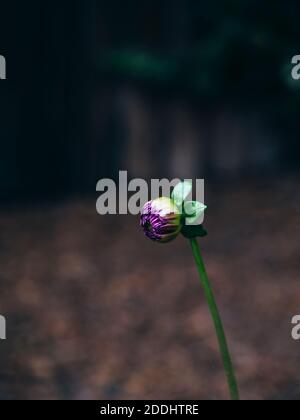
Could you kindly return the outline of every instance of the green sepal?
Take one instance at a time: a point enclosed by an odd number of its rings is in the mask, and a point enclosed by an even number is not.
[[[186,224],[193,225],[197,224],[197,220],[202,216],[207,208],[207,206],[197,201],[191,201],[183,203],[183,215],[186,221]]]
[[[174,189],[171,195],[171,198],[174,202],[179,208],[181,207],[183,203],[190,194],[192,191],[192,183],[188,181],[184,181],[177,184]]]
[[[204,229],[203,225],[184,225],[182,228],[181,232],[184,237],[190,239],[200,237],[206,237],[208,234],[206,230]]]

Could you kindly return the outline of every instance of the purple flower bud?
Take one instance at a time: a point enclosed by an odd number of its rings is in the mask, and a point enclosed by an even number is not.
[[[146,203],[142,211],[141,218],[141,225],[143,228],[145,235],[152,240],[163,243],[169,242],[175,239],[180,232],[182,227],[181,214],[178,208],[170,198],[163,197]]]

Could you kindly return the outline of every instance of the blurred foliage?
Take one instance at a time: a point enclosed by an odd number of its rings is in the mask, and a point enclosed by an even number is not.
[[[172,80],[174,81],[178,72],[178,63],[174,60],[168,59],[154,55],[146,51],[130,49],[123,49],[107,53],[100,63],[101,69],[108,71],[119,72],[129,77],[133,77],[145,81],[150,80],[161,83],[168,83]]]
[[[188,0],[155,0],[142,4],[136,0],[126,1],[126,8],[121,0],[111,0],[107,6],[101,6],[102,18],[99,41],[104,40],[98,62],[99,68],[106,73],[168,87],[213,99],[240,100],[244,99],[248,102],[252,98],[257,104],[257,97],[263,106],[277,98],[289,91],[291,101],[299,101],[300,85],[291,81],[290,75],[291,67],[290,60],[300,49],[298,22],[298,13],[300,5],[274,0],[260,1],[215,0],[204,2]]]

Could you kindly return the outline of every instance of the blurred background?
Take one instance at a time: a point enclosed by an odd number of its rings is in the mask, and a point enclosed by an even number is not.
[[[41,2],[12,0],[1,5],[0,28],[0,54],[6,56],[8,80],[0,82],[0,314],[6,315],[8,339],[0,343],[0,399],[222,399],[228,397],[213,329],[187,243],[183,238],[163,248],[143,238],[138,218],[130,216],[97,216],[95,183],[102,177],[117,178],[119,170],[128,170],[130,177],[155,178],[205,178],[208,210],[205,223],[210,235],[202,241],[203,251],[228,333],[243,399],[300,399],[300,344],[291,340],[291,318],[300,312],[299,257],[299,169],[298,112],[300,108],[300,83],[291,79],[291,58],[300,53],[299,21],[300,5],[278,1],[221,0],[206,2],[187,0],[120,1],[85,0]]]

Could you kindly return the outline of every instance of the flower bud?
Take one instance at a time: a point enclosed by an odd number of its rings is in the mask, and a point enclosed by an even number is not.
[[[143,228],[145,235],[152,240],[163,243],[169,242],[175,239],[181,231],[182,225],[181,218],[182,220],[181,214],[178,208],[170,198],[162,197],[146,203],[142,211],[141,218],[141,225]]]

